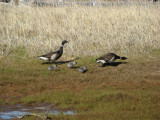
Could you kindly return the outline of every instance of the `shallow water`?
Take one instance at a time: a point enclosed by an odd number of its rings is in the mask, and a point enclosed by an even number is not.
[[[47,106],[45,105],[41,106],[43,105],[37,106],[26,106],[28,107],[21,105],[17,105],[15,106],[1,106],[0,109],[0,119],[5,120],[7,120],[15,118],[20,118],[24,116],[25,115],[31,115],[35,113],[39,115],[49,114],[50,115],[56,115],[60,114],[67,115],[73,115],[74,113],[75,112],[70,110],[64,111],[55,109],[54,106],[55,105],[51,105]]]

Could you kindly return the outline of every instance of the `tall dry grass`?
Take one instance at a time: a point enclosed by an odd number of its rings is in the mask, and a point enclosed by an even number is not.
[[[25,48],[28,55],[32,57],[53,50],[57,50],[61,43],[62,39],[67,39],[70,43],[65,45],[64,52],[66,56],[98,56],[107,52],[115,52],[119,54],[123,54],[127,55],[134,56],[140,53],[146,53],[153,49],[160,49],[160,15],[159,13],[160,9],[159,5],[142,5],[144,6],[136,5],[130,6],[121,6],[99,7],[86,7],[82,6],[62,7],[53,8],[55,7],[42,7],[16,6],[9,7],[5,6],[0,6],[0,55],[6,55],[10,54],[19,46]]]

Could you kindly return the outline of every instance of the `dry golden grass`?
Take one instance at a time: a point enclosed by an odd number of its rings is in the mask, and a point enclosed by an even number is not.
[[[123,6],[101,7],[86,7],[82,6],[62,7],[53,8],[55,7],[34,7],[24,6],[14,7],[0,6],[0,24],[1,22],[0,31],[0,55],[5,55],[12,54],[12,51],[19,46],[22,48],[26,49],[26,55],[32,57],[37,55],[42,54],[51,50],[57,50],[63,39],[67,39],[70,43],[65,46],[64,51],[66,56],[98,56],[107,52],[115,52],[119,54],[123,54],[133,56],[135,56],[140,53],[146,53],[152,49],[160,49],[160,37],[159,33],[160,23],[159,6],[157,5],[139,6],[141,5],[133,5],[131,6]]]

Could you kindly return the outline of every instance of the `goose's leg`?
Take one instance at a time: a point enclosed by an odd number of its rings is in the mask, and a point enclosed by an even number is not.
[[[105,67],[105,62],[104,64],[103,62],[101,67]]]
[[[53,64],[57,64],[59,63],[55,60],[51,60],[51,63]]]
[[[52,60],[50,60],[50,64],[54,63],[54,61]]]
[[[104,67],[109,63],[107,62],[103,63],[102,62],[102,67]]]
[[[53,62],[54,61],[49,58],[49,64],[52,64]]]

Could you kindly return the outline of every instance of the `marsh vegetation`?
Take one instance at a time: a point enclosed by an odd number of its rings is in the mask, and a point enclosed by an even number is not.
[[[74,115],[65,115],[52,116],[54,120],[58,119],[67,120],[84,120],[127,119],[138,119],[143,120],[150,119],[160,119],[159,113],[160,97],[160,37],[159,33],[160,29],[159,5],[151,5],[144,6],[138,5],[130,6],[90,7],[80,6],[58,7],[33,7],[29,6],[23,7],[14,7],[0,6],[0,78],[0,105],[13,104],[35,105],[43,103],[54,104],[55,109],[68,110],[76,111]],[[78,57],[76,66],[87,66],[87,72],[81,73],[76,69],[68,68],[67,64],[58,64],[56,69],[52,71],[48,70],[48,64],[42,64],[42,61],[38,60],[37,56],[52,50],[57,50],[63,39],[67,39],[69,42],[64,49],[64,53],[60,61],[72,60]],[[107,52],[114,52],[120,55],[126,56],[128,59],[124,62],[120,60],[115,61],[115,65],[109,65],[103,68],[96,64],[96,58]]]

